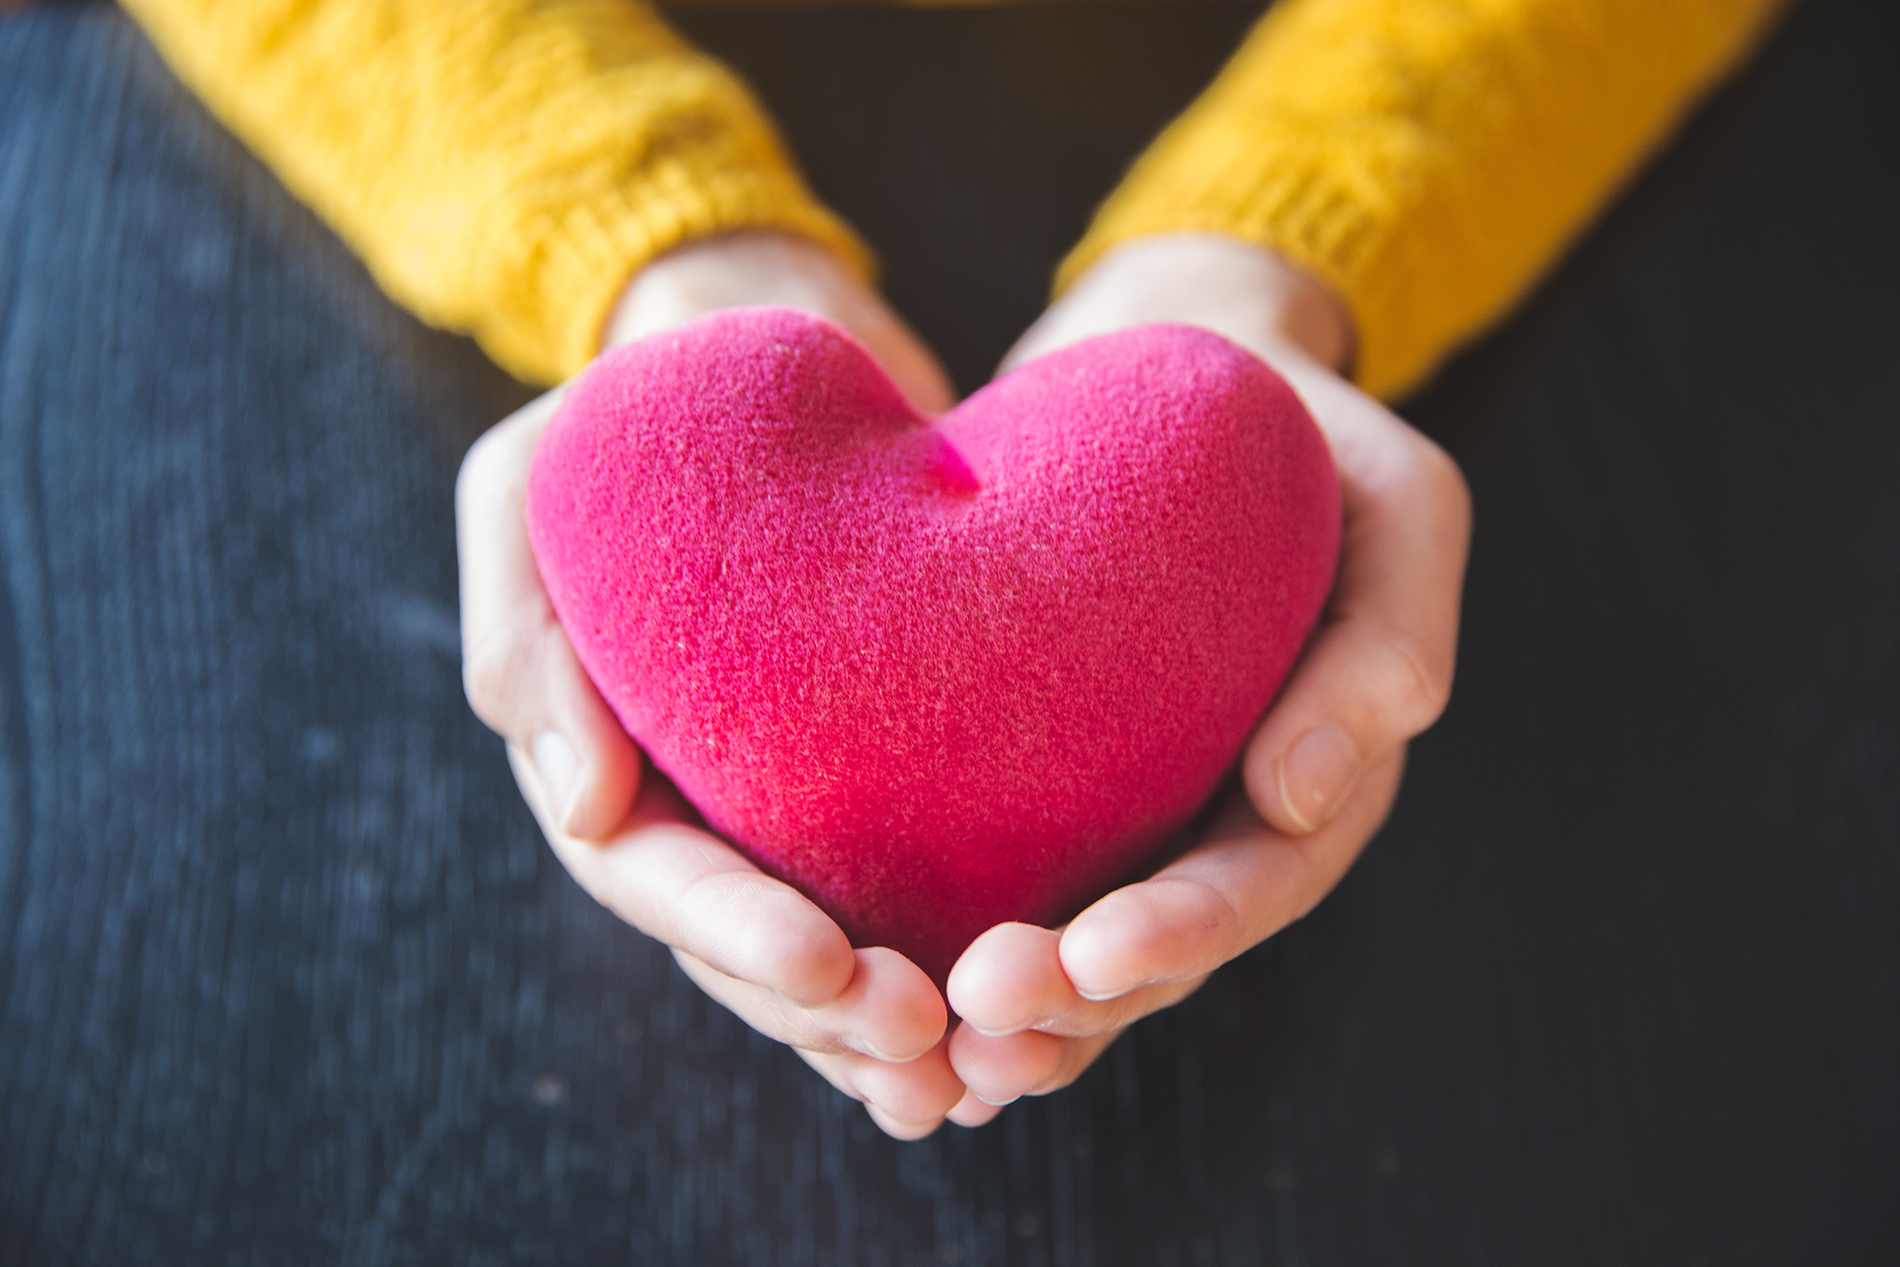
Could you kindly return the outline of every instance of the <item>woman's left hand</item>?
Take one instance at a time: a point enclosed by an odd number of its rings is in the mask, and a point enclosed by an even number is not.
[[[1213,970],[1306,914],[1336,885],[1389,813],[1399,787],[1407,742],[1437,720],[1449,697],[1470,521],[1469,495],[1457,467],[1441,449],[1338,375],[1349,356],[1352,329],[1344,308],[1329,292],[1262,247],[1215,235],[1165,235],[1130,242],[1104,257],[1024,335],[1005,362],[1005,370],[1083,338],[1149,322],[1180,322],[1209,328],[1261,356],[1296,388],[1328,440],[1343,487],[1344,531],[1337,581],[1318,628],[1241,759],[1244,789],[1223,806],[1205,840],[1150,878],[1109,893],[1059,931],[1012,923],[991,929],[967,949],[949,976],[949,1003],[963,1021],[950,1038],[950,1063],[968,1091],[949,1120],[977,1126],[1019,1096],[1048,1093],[1072,1082],[1129,1023],[1190,995]]]

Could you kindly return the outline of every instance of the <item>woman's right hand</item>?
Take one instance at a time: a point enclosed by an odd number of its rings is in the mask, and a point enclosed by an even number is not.
[[[526,475],[534,449],[562,394],[558,387],[492,428],[469,450],[457,482],[457,514],[465,683],[473,711],[504,738],[516,779],[555,853],[580,885],[620,918],[671,947],[680,966],[701,988],[763,1034],[790,1045],[841,1091],[862,1101],[882,1129],[903,1139],[932,1132],[965,1094],[949,1063],[944,1000],[922,970],[889,949],[854,950],[839,926],[799,892],[766,875],[734,847],[706,830],[676,790],[649,768],[586,674],[554,614],[529,543],[524,512]],[[953,403],[948,383],[933,357],[881,300],[823,248],[786,234],[749,232],[714,238],[678,249],[650,264],[632,281],[607,325],[607,346],[638,339],[721,308],[772,303],[812,311],[838,322],[864,342],[920,411],[941,412]]]

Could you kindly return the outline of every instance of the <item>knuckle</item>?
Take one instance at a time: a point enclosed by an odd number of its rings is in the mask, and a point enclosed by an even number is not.
[[[1418,481],[1430,503],[1438,507],[1459,525],[1468,525],[1471,517],[1471,498],[1468,484],[1457,461],[1437,443],[1421,435],[1418,439]]]
[[[542,633],[537,625],[523,619],[507,622],[473,638],[464,655],[464,686],[470,705],[479,718],[496,731],[506,734],[513,719],[521,686],[538,658]]]
[[[1204,892],[1203,929],[1209,936],[1213,953],[1222,964],[1251,947],[1248,921],[1233,896],[1215,884],[1200,880]]]
[[[1385,713],[1394,720],[1399,739],[1408,739],[1429,727],[1441,716],[1449,702],[1453,670],[1450,658],[1411,631],[1394,628],[1386,632],[1383,642],[1383,663],[1380,679]]]
[[[1259,939],[1251,935],[1251,922],[1234,895],[1205,875],[1189,874],[1175,877],[1183,895],[1171,918],[1162,915],[1152,935],[1157,944],[1150,952],[1151,959],[1166,961],[1164,975],[1172,976],[1186,968],[1208,970],[1237,956]]]
[[[476,439],[465,454],[457,474],[456,487],[457,505],[466,508],[479,501],[502,467],[502,447],[497,435],[497,429],[492,428]]]
[[[819,1055],[839,1056],[849,1054],[839,1037],[793,1004],[766,990],[760,997],[762,1001],[756,1015],[746,1018],[752,1027],[767,1038],[793,1048]]]
[[[526,456],[518,429],[508,420],[494,426],[477,438],[467,451],[458,470],[455,488],[455,501],[459,513],[464,516],[506,501],[512,491],[524,481]]]

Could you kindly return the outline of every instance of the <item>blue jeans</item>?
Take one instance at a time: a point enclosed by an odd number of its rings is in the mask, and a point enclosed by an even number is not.
[[[114,8],[55,5],[0,21],[0,1262],[1133,1263],[1872,1262],[1900,1236],[1900,213],[1900,36],[1886,4],[1812,0],[1751,69],[1707,108],[1506,328],[1460,359],[1404,412],[1453,448],[1474,485],[1478,525],[1455,703],[1416,749],[1396,816],[1351,877],[1309,920],[1228,967],[1192,1000],[1139,1026],[1071,1089],[915,1145],[894,1144],[797,1061],[705,1001],[659,949],[592,904],[551,858],[459,684],[451,481],[470,440],[529,396],[459,339],[424,329],[381,297],[351,255],[202,112]],[[745,72],[777,110],[816,185],[883,249],[893,295],[970,388],[1034,314],[1052,264],[1126,159],[1214,67],[1250,17],[1246,4],[693,14],[690,31]]]

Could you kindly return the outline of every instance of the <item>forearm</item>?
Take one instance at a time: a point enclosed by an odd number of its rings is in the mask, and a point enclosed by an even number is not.
[[[604,323],[628,279],[642,264],[681,242],[742,228],[781,228],[827,245],[862,272],[869,264],[857,239],[806,191],[762,112],[733,75],[683,44],[648,8],[618,0],[251,0],[124,0],[179,76],[360,254],[385,291],[428,322],[472,334],[498,363],[524,378],[549,383],[575,372],[598,348]]]
[[[1392,396],[1417,383],[1448,352],[1510,307],[1709,85],[1741,59],[1780,4],[1776,0],[1285,0],[1266,16],[1214,85],[1147,152],[1063,267],[1058,287],[1066,287],[1108,249],[1131,238],[1180,230],[1223,233],[1269,247],[1331,288],[1352,311],[1357,339],[1356,378],[1373,394]]]

